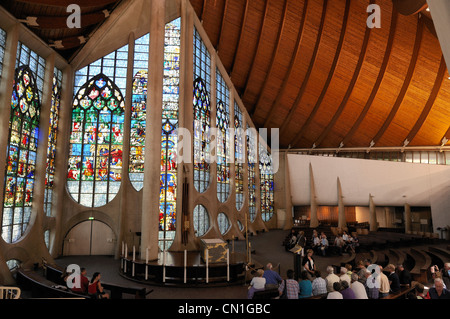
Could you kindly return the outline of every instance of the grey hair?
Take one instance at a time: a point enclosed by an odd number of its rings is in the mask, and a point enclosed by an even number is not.
[[[331,266],[327,266],[327,272],[330,274],[334,273],[334,268]]]

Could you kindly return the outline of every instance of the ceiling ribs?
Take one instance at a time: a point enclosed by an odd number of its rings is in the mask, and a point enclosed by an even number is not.
[[[418,132],[422,126],[426,119],[435,101],[440,90],[442,84],[445,78],[446,70],[446,65],[444,57],[442,55],[439,68],[434,85],[431,92],[428,100],[423,109],[419,118],[416,122],[413,128],[406,139],[411,142],[412,142]]]
[[[295,101],[289,111],[288,115],[287,115],[283,124],[280,129],[280,136],[282,136],[290,121],[298,106],[307,84],[317,59],[318,50],[323,32],[323,28],[324,26],[327,8],[328,1],[324,0],[322,14],[316,42],[311,60],[309,64],[308,69]]]
[[[233,78],[234,66],[235,66],[236,58],[238,54],[242,39],[242,35],[244,31],[244,28],[246,24],[248,15],[249,4],[249,0],[246,0],[244,12],[242,20],[241,28],[239,34],[238,43],[234,54],[233,57],[229,72],[231,80]]]
[[[332,66],[329,72],[328,77],[325,83],[321,93],[313,109],[305,123],[298,134],[296,134],[290,144],[295,146],[297,142],[301,139],[311,123],[321,104],[328,89],[330,83],[334,75],[335,70],[338,62],[346,32],[348,21],[349,12],[350,6],[350,0],[347,0],[345,10],[341,31],[339,42],[336,50]]]
[[[360,73],[364,60],[366,56],[368,44],[369,43],[370,35],[371,28],[365,27],[365,33],[363,42],[360,54],[358,60],[356,68],[345,95],[342,101],[325,130],[323,131],[315,143],[317,148],[328,135],[331,130],[342,113],[353,91],[355,85]],[[374,0],[370,0],[371,4],[375,1]]]
[[[267,84],[270,77],[273,69],[274,63],[278,54],[280,45],[281,43],[281,36],[283,32],[285,26],[288,4],[289,0],[285,0],[284,3],[284,7],[280,27],[278,31],[275,49],[274,50],[271,59],[269,69],[264,80],[263,85],[258,95],[258,97],[257,102],[253,105],[249,111],[249,115],[253,115],[255,111],[258,107],[259,105]]]
[[[392,0],[393,5],[396,10],[401,14],[406,16],[415,14],[427,8],[428,6],[427,1],[425,0]]]
[[[291,75],[294,70],[294,66],[296,63],[299,53],[300,46],[302,42],[304,31],[304,27],[305,23],[308,4],[308,0],[305,0],[304,3],[303,10],[300,27],[295,46],[294,51],[294,55],[293,53],[288,69],[288,74],[284,77],[282,85],[279,92],[276,97],[270,108],[268,115],[266,117],[263,127],[267,128],[272,118],[272,116],[276,106],[278,106],[282,97],[283,96]]]
[[[206,11],[206,6],[207,0],[204,0],[203,3],[202,7],[201,16],[200,15],[199,19],[201,22],[202,24],[203,22],[203,18]]]
[[[416,32],[414,48],[413,49],[413,53],[411,57],[410,64],[406,76],[399,94],[388,116],[384,122],[382,126],[378,132],[372,140],[371,145],[376,145],[387,129],[389,127],[397,112],[409,87],[415,68],[417,61],[422,40],[423,30],[424,23],[422,19],[418,19],[418,24]]]
[[[378,76],[371,93],[364,107],[357,120],[342,141],[342,145],[346,145],[353,136],[366,116],[378,92],[386,71],[387,67],[390,57],[397,27],[398,17],[398,13],[394,8],[392,11],[390,30],[384,56],[380,70]]]
[[[257,57],[260,50],[261,39],[265,29],[267,17],[267,15],[269,11],[269,4],[268,4],[270,0],[265,0],[265,5],[264,16],[263,16],[260,30],[257,42],[257,47],[255,53],[251,62],[250,69],[246,77],[242,95],[241,96],[242,102],[243,100],[244,105],[246,105],[245,100],[245,95],[247,91],[249,83],[249,80],[252,76],[255,64],[256,57]]]
[[[228,0],[225,0],[222,17],[221,24],[218,36],[218,42],[216,46],[216,50],[218,54],[219,50],[222,40],[221,42],[222,37],[221,36],[223,32],[224,27],[224,23],[227,12],[228,6]]]

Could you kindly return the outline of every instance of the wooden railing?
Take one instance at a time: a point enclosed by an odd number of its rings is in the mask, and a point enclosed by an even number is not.
[[[12,287],[4,286],[0,286],[0,299],[19,299],[21,295],[21,289],[18,287]]]

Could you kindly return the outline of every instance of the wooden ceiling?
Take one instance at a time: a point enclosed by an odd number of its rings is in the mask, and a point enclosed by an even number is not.
[[[91,33],[108,17],[110,12],[117,6],[120,0],[2,0],[0,4],[14,16],[27,26],[45,42],[51,46],[68,60],[87,42]],[[68,17],[75,11],[71,10],[67,11],[70,4],[75,4],[79,5],[81,13],[81,28],[69,28],[67,24]],[[74,21],[70,18],[69,21]]]
[[[189,0],[200,20],[257,128],[280,128],[280,147],[302,148],[391,146],[440,146],[450,139],[450,84],[447,69],[425,0]],[[80,37],[88,42],[89,36],[118,4],[121,0],[2,0],[2,5],[69,61],[83,45]],[[65,23],[69,14],[65,11],[70,3],[81,5],[82,28],[70,30]],[[373,3],[381,7],[381,28],[367,28],[367,6]],[[40,25],[33,27],[33,20]]]
[[[362,147],[377,146],[401,147],[405,145],[412,146],[441,146],[444,137],[450,139],[450,81],[443,56],[425,0],[190,0],[192,5],[256,126],[280,129],[280,146],[286,148]],[[368,17],[367,6],[373,3],[381,7],[381,28],[367,28],[366,21]]]

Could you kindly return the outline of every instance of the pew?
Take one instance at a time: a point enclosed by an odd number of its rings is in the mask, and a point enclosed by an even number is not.
[[[255,291],[254,294],[253,299],[272,299],[278,297],[279,297],[279,293],[278,288],[270,288],[260,291]]]
[[[415,285],[410,285],[412,286],[407,285],[409,286],[401,286],[401,288],[398,292],[394,293],[390,293],[385,297],[379,299],[406,299],[408,294],[413,291],[415,290]]]
[[[413,280],[417,281],[423,284],[427,284],[428,282],[428,270],[432,263],[431,257],[426,253],[422,250],[413,248],[411,248],[409,254],[413,257],[415,261],[415,265],[413,269],[410,270]]]
[[[38,275],[36,272],[30,270],[26,270],[19,268],[16,273],[16,281],[21,290],[30,290],[32,298],[50,298],[85,299],[90,297],[84,295],[75,293],[67,289],[62,289],[60,285],[55,285],[55,283],[50,281],[43,277]]]
[[[135,296],[135,299],[145,299],[147,295],[154,290],[147,291],[145,287],[123,286],[102,281],[103,288],[109,290],[111,293],[111,299],[122,299],[124,294],[130,294]],[[63,270],[58,266],[45,263],[44,266],[44,274],[47,279],[51,281],[61,285],[66,284],[62,280],[62,276]]]

